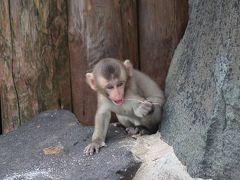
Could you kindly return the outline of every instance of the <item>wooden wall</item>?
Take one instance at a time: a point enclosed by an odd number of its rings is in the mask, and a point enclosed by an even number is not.
[[[140,69],[149,75],[158,82],[158,83],[163,90],[165,86],[165,79],[167,75],[168,69],[175,49],[185,30],[187,24],[188,16],[187,0],[140,0],[139,3],[139,53]]]
[[[85,0],[87,1],[69,0],[69,42],[71,62],[72,93],[73,99],[73,110],[77,117],[83,122],[92,125],[96,109],[96,94],[85,84],[85,74],[87,70],[91,70],[94,64],[102,58],[107,57],[114,57],[120,59],[130,58],[136,65],[138,59],[137,29],[136,6],[136,2],[132,1],[95,0],[91,1]]]
[[[6,133],[15,129],[30,119],[39,112],[50,109],[63,108],[73,111],[81,122],[92,125],[96,108],[96,94],[85,84],[85,73],[91,70],[94,64],[100,59],[106,57],[114,57],[122,60],[129,59],[133,62],[134,66],[149,74],[163,89],[165,79],[174,50],[184,32],[187,22],[187,0],[172,0],[168,1],[158,0],[64,0],[11,0],[7,1],[0,1],[0,97],[1,103],[0,110],[1,116],[0,131]]]
[[[0,81],[1,95],[1,117],[2,131],[5,133],[13,130],[32,118],[33,116],[42,111],[54,108],[64,108],[71,109],[71,100],[70,77],[67,26],[67,5],[65,0],[48,0],[44,1],[36,0],[12,0],[8,1],[0,1],[0,60],[1,77]]]

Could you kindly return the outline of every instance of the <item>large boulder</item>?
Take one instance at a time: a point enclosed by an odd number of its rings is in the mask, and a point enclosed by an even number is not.
[[[189,0],[189,22],[184,36],[176,51],[172,61],[170,67],[166,82],[166,96],[167,100],[164,108],[163,119],[161,126],[161,133],[164,139],[171,145],[173,145],[175,152],[180,160],[187,165],[188,171],[193,177],[201,177],[206,178],[239,180],[240,174],[240,7],[239,0],[223,1],[222,0],[202,1]]]

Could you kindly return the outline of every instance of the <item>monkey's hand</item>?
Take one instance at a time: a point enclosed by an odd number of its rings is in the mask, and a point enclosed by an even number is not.
[[[133,109],[134,112],[136,116],[141,118],[147,115],[151,112],[153,108],[153,104],[147,100],[146,100],[141,103],[140,104],[136,109]]]
[[[101,143],[93,142],[91,143],[87,146],[86,146],[84,150],[84,154],[87,156],[92,155],[95,153],[99,153],[99,149],[102,147],[104,147],[107,145],[103,142]]]

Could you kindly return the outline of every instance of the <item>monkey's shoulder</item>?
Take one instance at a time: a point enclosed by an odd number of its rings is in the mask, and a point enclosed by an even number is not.
[[[156,82],[152,79],[146,74],[140,71],[136,70],[134,70],[133,73],[133,75],[130,81],[131,81],[132,89],[136,94],[137,92],[140,96],[144,97],[148,97],[152,95],[156,95],[160,93],[161,93],[161,91],[159,87]]]
[[[152,78],[148,75],[147,74],[135,69],[133,71],[133,75],[132,77],[135,82],[136,80],[137,85],[138,84],[144,83],[145,84],[149,82],[154,82]]]

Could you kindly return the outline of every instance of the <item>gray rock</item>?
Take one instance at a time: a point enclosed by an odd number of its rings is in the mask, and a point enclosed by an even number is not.
[[[169,71],[166,82],[166,94],[167,100],[164,108],[163,121],[161,127],[161,133],[164,139],[171,145],[173,145],[175,153],[182,162],[187,165],[188,171],[193,177],[211,178],[219,180],[224,179],[239,180],[240,174],[240,7],[239,0],[223,1],[216,0],[208,1],[203,1],[189,0],[189,22],[185,34],[174,55]]]
[[[131,179],[141,164],[134,159],[134,158],[128,147],[132,140],[126,137],[124,130],[120,128],[112,127],[110,129],[107,138],[107,143],[108,147],[101,149],[100,153],[91,157],[84,156],[83,151],[84,148],[90,141],[93,130],[93,127],[85,126],[80,125],[73,114],[64,110],[55,110],[41,113],[33,119],[33,121],[8,134],[0,136],[0,179],[9,180],[32,179],[36,180],[53,179],[67,179],[71,180],[88,179]],[[49,155],[45,155],[43,150],[49,147],[63,147],[65,151],[58,153]]]

